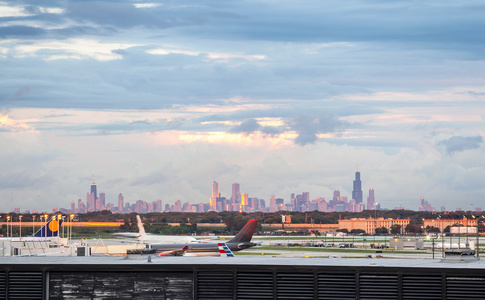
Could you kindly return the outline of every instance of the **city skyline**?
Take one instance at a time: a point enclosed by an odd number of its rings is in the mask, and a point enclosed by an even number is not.
[[[221,183],[220,192],[230,199],[234,182],[241,183],[241,192],[268,200],[272,194],[287,195],[305,192],[330,198],[335,189],[350,198],[353,190],[352,181],[356,165],[365,177],[362,184],[364,205],[369,187],[375,189],[378,201],[389,201],[385,207],[415,207],[421,196],[437,208],[480,206],[485,193],[482,177],[485,173],[485,53],[484,49],[485,3],[478,1],[352,1],[284,1],[179,2],[101,1],[20,0],[0,2],[0,167],[0,211],[8,211],[12,207],[40,209],[83,198],[94,173],[98,187],[116,207],[116,197],[121,191],[126,199],[165,199],[170,204],[187,199],[207,199],[212,178]]]
[[[90,188],[90,192],[86,193],[85,201],[80,198],[76,201],[72,201],[69,207],[55,207],[51,209],[33,210],[23,210],[18,206],[9,211],[15,213],[50,213],[62,212],[66,214],[91,212],[108,210],[114,213],[139,213],[166,212],[203,212],[214,211],[263,212],[291,211],[300,212],[316,211],[325,212],[361,212],[365,210],[394,210],[435,211],[443,212],[448,211],[445,206],[441,206],[439,211],[421,196],[418,209],[403,207],[386,208],[376,201],[374,188],[369,188],[366,204],[362,201],[363,193],[361,189],[362,184],[360,171],[356,171],[353,183],[352,198],[342,195],[340,190],[334,190],[332,199],[319,195],[312,197],[309,192],[302,192],[298,194],[292,193],[289,198],[278,197],[274,194],[270,196],[269,201],[254,195],[249,196],[249,193],[241,193],[239,183],[232,183],[232,196],[227,197],[220,193],[219,182],[213,180],[211,193],[208,201],[187,201],[177,200],[173,203],[163,203],[162,198],[151,201],[140,199],[130,201],[124,198],[123,194],[119,193],[116,201],[106,203],[106,194],[101,191],[97,197],[97,185],[93,179]],[[481,207],[471,205],[464,210],[482,212]],[[456,211],[463,210],[459,206]]]

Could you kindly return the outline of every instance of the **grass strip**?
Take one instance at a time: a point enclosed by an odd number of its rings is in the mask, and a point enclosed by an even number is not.
[[[387,250],[369,249],[361,249],[349,248],[345,249],[339,248],[319,248],[321,247],[307,248],[282,247],[260,246],[262,247],[257,247],[251,248],[256,251],[263,250],[275,250],[298,251],[303,251],[326,252],[332,252],[355,253],[365,253],[374,254],[378,252],[375,251],[383,251],[377,254],[393,253],[394,254],[425,254],[428,252],[410,251],[399,251],[395,250],[391,251]]]

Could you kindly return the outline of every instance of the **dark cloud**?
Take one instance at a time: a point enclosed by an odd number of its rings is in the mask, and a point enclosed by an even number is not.
[[[275,127],[269,126],[265,126],[261,129],[261,133],[262,132],[265,134],[272,136],[280,134],[283,131]]]
[[[476,2],[458,6],[446,1],[440,4],[417,3],[404,1],[391,2],[374,1],[363,5],[361,1],[348,1],[329,4],[321,1],[309,1],[306,6],[302,6],[295,2],[280,3],[274,6],[272,2],[261,3],[256,11],[240,3],[239,10],[246,18],[232,20],[223,26],[218,22],[209,30],[193,27],[185,29],[198,34],[238,39],[263,40],[293,42],[370,42],[401,43],[405,47],[421,47],[425,45],[443,48],[443,43],[447,43],[447,49],[465,49],[473,44],[475,53],[482,49],[485,38],[477,28],[485,27],[485,21],[482,17],[485,6]]]
[[[232,133],[240,133],[249,134],[258,131],[270,136],[274,136],[282,132],[283,131],[275,127],[269,126],[263,126],[260,124],[254,119],[247,119],[239,125],[234,127],[229,131]]]
[[[295,118],[288,122],[292,129],[298,132],[298,136],[295,140],[295,143],[303,146],[307,144],[312,144],[316,142],[317,138],[317,134],[322,133],[326,133],[335,132],[336,130],[348,125],[347,123],[339,120],[335,117],[331,115],[325,114],[320,115],[301,115]]]
[[[138,26],[142,26],[160,28],[166,28],[184,25],[187,23],[181,20],[172,14],[168,13],[164,10],[155,13],[151,10],[138,9],[130,3],[110,2],[90,1],[80,2],[70,3],[68,7],[68,16],[76,20],[94,22],[103,26],[113,26],[118,29],[125,28],[130,28]]]
[[[1,26],[0,29],[0,37],[4,38],[13,37],[34,37],[42,35],[46,33],[46,30],[41,28],[28,26],[23,26],[19,25],[17,26]]]
[[[258,130],[262,127],[255,119],[248,119],[240,124],[240,125],[234,127],[229,131],[232,133],[244,133],[248,134]]]
[[[444,145],[448,154],[452,154],[455,152],[459,152],[467,150],[476,149],[480,148],[481,143],[482,144],[483,140],[482,136],[476,136],[467,137],[459,136],[454,136],[446,140],[441,141],[439,144]]]

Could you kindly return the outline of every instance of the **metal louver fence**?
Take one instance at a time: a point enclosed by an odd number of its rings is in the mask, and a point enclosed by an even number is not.
[[[355,274],[351,273],[352,274],[318,274],[317,283],[318,281],[318,300],[356,300],[356,285]]]
[[[12,271],[8,273],[8,288],[7,299],[27,299],[31,300],[38,299],[43,299],[43,288],[44,284],[42,272],[28,272]]]
[[[381,299],[391,300],[398,299],[399,288],[398,285],[398,275],[375,275],[360,275],[359,279],[359,283],[360,299],[364,300],[383,300]]]
[[[476,299],[484,299],[485,295],[485,278],[481,277],[446,277],[446,300],[460,300],[465,299],[469,300]]]
[[[245,272],[237,273],[237,300],[273,300],[274,296],[273,273],[269,272],[265,273]]]
[[[233,272],[224,272],[212,271],[208,272],[204,271],[205,272],[197,272],[197,289],[196,293],[199,300],[230,300],[234,299],[234,276]]]
[[[403,275],[402,280],[402,286],[403,300],[439,300],[443,299],[442,290],[442,277],[439,275]]]
[[[6,278],[5,271],[0,271],[0,299],[5,299],[6,297]]]
[[[314,299],[314,277],[313,273],[278,273],[276,278],[277,298],[278,300],[283,299],[295,300],[300,299]]]

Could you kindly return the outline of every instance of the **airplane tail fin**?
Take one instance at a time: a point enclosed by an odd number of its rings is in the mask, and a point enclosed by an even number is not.
[[[62,219],[58,220],[54,218],[52,218],[41,228],[32,236],[35,237],[56,237],[60,234],[59,233],[62,223]]]
[[[219,252],[221,257],[235,257],[233,253],[228,246],[224,243],[218,243]]]
[[[146,234],[143,224],[139,215],[136,215],[138,228],[139,230],[139,236],[143,236],[146,235]]]
[[[228,243],[248,243],[251,241],[252,237],[257,225],[258,221],[257,219],[253,219],[248,222],[236,235],[233,239],[227,242]]]

